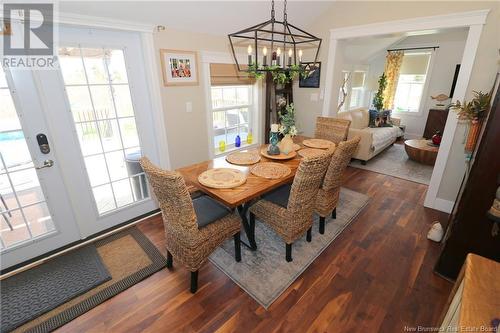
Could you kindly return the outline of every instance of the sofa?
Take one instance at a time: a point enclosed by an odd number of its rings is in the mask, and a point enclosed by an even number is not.
[[[403,132],[399,127],[400,123],[400,119],[391,117],[391,121],[396,126],[388,127],[379,127],[373,128],[369,127],[369,112],[367,108],[360,108],[347,111],[337,113],[337,118],[343,119],[352,121],[348,132],[348,140],[356,136],[360,136],[361,140],[356,151],[352,157],[359,160],[364,164],[369,160],[381,152],[386,148],[394,143],[398,137],[402,136]]]

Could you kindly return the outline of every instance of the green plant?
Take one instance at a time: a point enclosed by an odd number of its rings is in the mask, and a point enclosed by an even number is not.
[[[263,68],[270,72],[272,76],[273,81],[277,84],[286,84],[296,79],[300,74],[304,72],[303,68],[299,65],[291,65],[288,69],[284,69],[277,65],[267,66]],[[258,64],[253,64],[248,67],[249,76],[259,79],[263,78],[266,72],[258,71]]]
[[[285,107],[285,112],[283,113],[280,111],[278,114],[280,121],[280,123],[279,132],[284,135],[289,134],[293,137],[293,136],[297,135],[297,129],[295,123],[295,109],[293,103],[291,103]]]
[[[378,90],[373,100],[373,104],[377,111],[382,111],[384,107],[384,99],[383,94],[385,89],[387,85],[387,78],[384,72],[379,78],[378,82],[379,86]]]
[[[458,114],[458,118],[462,120],[466,120],[475,122],[480,120],[485,117],[489,107],[491,98],[491,93],[484,93],[480,91],[473,91],[473,98],[470,102],[464,101],[462,104],[459,100],[451,105],[455,110]]]

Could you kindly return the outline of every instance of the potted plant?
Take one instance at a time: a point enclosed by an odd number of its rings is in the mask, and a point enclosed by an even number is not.
[[[450,105],[458,115],[458,119],[469,124],[469,130],[465,146],[465,151],[468,153],[472,153],[474,149],[479,136],[483,121],[487,114],[491,98],[491,93],[484,93],[480,91],[473,91],[473,99],[469,102],[465,101],[462,103],[459,101]]]
[[[370,110],[370,126],[374,127],[385,126],[391,126],[389,122],[390,118],[390,110],[384,110],[384,91],[387,85],[387,78],[384,72],[379,78],[378,83],[378,90],[373,99],[373,105],[375,108],[375,110]]]
[[[280,149],[284,154],[288,154],[289,152],[293,151],[293,141],[292,137],[297,136],[297,129],[295,123],[295,110],[293,102],[285,107],[285,111],[283,114],[281,111],[278,113],[280,121],[279,131],[284,137],[280,143]]]

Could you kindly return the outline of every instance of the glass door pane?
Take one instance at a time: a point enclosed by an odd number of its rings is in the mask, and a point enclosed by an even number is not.
[[[67,96],[87,173],[99,216],[149,198],[149,193],[145,176],[138,161],[141,155],[141,146],[138,134],[123,51],[119,49],[74,47],[61,47],[59,51],[59,60]]]
[[[0,229],[0,241],[2,249],[8,249],[15,245],[24,243],[36,237],[48,234],[56,230],[46,203],[25,137],[14,103],[11,92],[8,86],[5,73],[0,66]]]

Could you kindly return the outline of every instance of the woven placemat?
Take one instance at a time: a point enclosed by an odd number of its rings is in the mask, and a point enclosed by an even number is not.
[[[251,173],[257,176],[262,177],[268,179],[276,179],[288,176],[291,172],[291,169],[287,166],[282,164],[271,162],[263,162],[258,164],[251,169]]]
[[[306,146],[312,148],[323,149],[327,149],[331,147],[332,145],[336,145],[331,141],[322,139],[307,139],[302,142],[304,146]]]
[[[293,145],[293,149],[294,151],[298,151],[298,150],[302,149],[302,146],[298,144],[294,143]]]
[[[236,169],[224,168],[217,168],[213,169],[209,169],[198,176],[198,181],[203,185],[207,187],[214,188],[233,188],[241,185],[245,183],[247,178],[245,174],[241,171]]]
[[[301,156],[306,158],[315,157],[321,154],[325,154],[325,150],[321,149],[311,148],[304,148],[306,149],[302,149],[297,153]]]
[[[280,160],[287,160],[296,157],[297,153],[295,150],[290,152],[287,154],[280,153],[279,155],[269,155],[267,152],[268,147],[265,147],[260,150],[261,155],[269,159]]]
[[[261,157],[255,152],[254,153],[250,152],[236,152],[226,156],[226,159],[229,163],[239,165],[251,165],[256,163],[260,161]]]

